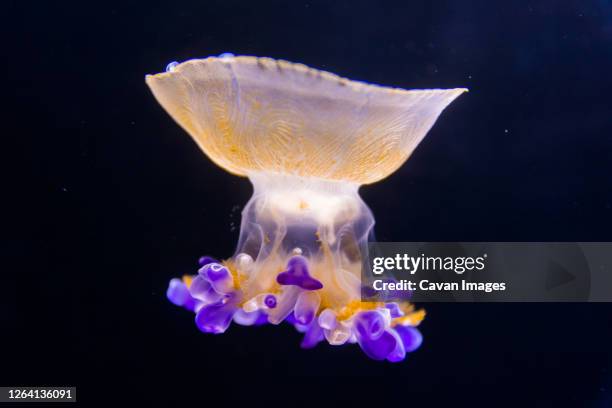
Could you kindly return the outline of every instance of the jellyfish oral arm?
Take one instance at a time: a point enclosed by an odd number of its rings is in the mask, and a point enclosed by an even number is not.
[[[249,281],[256,286],[266,285],[267,290],[287,282],[294,282],[300,280],[299,273],[286,272],[288,263],[296,256],[304,260],[305,285],[313,285],[315,280],[323,286],[318,290],[321,307],[338,308],[350,302],[360,300],[361,253],[366,249],[368,235],[374,223],[371,212],[358,195],[358,186],[354,184],[313,178],[259,172],[248,175],[254,187],[253,196],[243,211],[240,238],[237,253],[247,254],[257,261],[252,265]]]
[[[398,361],[404,358],[407,344],[412,344],[420,334],[415,327],[423,317],[422,312],[415,312],[410,304],[362,302],[360,276],[363,258],[367,253],[367,243],[374,221],[371,211],[359,196],[357,184],[273,173],[256,172],[248,175],[254,187],[253,196],[243,210],[239,243],[235,255],[221,263],[206,257],[198,275],[183,282],[173,280],[167,295],[175,303],[196,311],[196,323],[202,331],[210,333],[223,333],[232,321],[244,325],[263,323],[279,324],[287,321],[305,334],[301,347],[310,348],[323,339],[332,345],[358,343],[370,358]]]

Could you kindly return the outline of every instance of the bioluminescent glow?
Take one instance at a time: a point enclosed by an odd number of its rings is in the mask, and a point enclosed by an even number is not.
[[[400,361],[421,345],[422,337],[417,328],[425,313],[408,303],[362,302],[360,277],[363,259],[367,254],[367,241],[374,224],[374,216],[358,194],[359,186],[382,180],[401,166],[428,132],[444,108],[467,89],[402,90],[352,81],[298,64],[270,59],[224,55],[171,65],[167,72],[146,76],[146,81],[159,103],[192,137],[211,160],[233,174],[248,177],[254,187],[254,195],[243,210],[239,242],[235,255],[223,261],[202,257],[197,275],[170,280],[167,296],[172,302],[195,312],[197,328],[207,333],[224,333],[232,322],[243,325],[290,323],[305,335],[301,346],[308,349],[324,339],[333,346],[356,342],[370,358],[379,360]]]

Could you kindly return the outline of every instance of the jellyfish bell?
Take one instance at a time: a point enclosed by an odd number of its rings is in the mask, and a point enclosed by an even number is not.
[[[169,72],[146,76],[146,82],[161,105],[192,137],[204,152],[217,164],[231,173],[247,177],[255,173],[275,173],[348,183],[367,184],[378,181],[392,173],[406,160],[432,126],[443,109],[466,89],[407,90],[383,87],[345,79],[332,74],[285,61],[223,54],[222,56],[171,64]]]
[[[362,302],[360,278],[363,258],[367,255],[367,240],[374,223],[373,215],[358,193],[359,186],[376,182],[390,175],[404,163],[430,129],[444,108],[467,89],[402,90],[348,80],[330,73],[279,60],[225,55],[175,64],[167,72],[146,76],[146,81],[158,101],[174,120],[186,130],[209,158],[230,173],[248,177],[254,188],[253,196],[243,210],[239,242],[235,255],[220,263],[208,257],[195,279],[173,280],[167,296],[176,304],[187,304],[197,312],[196,322],[203,331],[218,333],[225,331],[233,318],[236,323],[265,322],[277,324],[287,320],[305,333],[303,347],[310,347],[325,338],[332,345],[357,342],[370,358],[398,361],[415,348],[414,343],[406,344],[404,333],[413,333],[424,314],[405,302],[393,316],[385,302]],[[186,290],[192,294],[193,301],[185,301]]]

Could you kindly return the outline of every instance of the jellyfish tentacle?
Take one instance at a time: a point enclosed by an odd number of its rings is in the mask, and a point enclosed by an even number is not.
[[[308,270],[308,264],[306,259],[301,256],[295,256],[290,259],[286,270],[277,275],[276,281],[281,285],[294,285],[309,291],[323,289],[323,284],[319,281],[311,276]]]
[[[307,290],[309,291],[304,291],[298,296],[294,310],[294,315],[297,321],[301,324],[307,325],[311,323],[315,319],[320,303],[320,299],[319,295],[315,292]]]

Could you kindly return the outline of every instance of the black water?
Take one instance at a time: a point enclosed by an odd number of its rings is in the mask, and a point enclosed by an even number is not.
[[[234,328],[221,337],[197,333],[191,315],[169,304],[163,295],[169,278],[193,271],[199,255],[230,256],[238,235],[240,209],[250,197],[250,184],[215,167],[161,108],[144,85],[144,74],[161,72],[168,62],[229,52],[287,59],[361,80],[406,88],[467,87],[471,90],[449,107],[406,165],[388,179],[361,191],[376,216],[378,240],[453,241],[610,241],[612,237],[612,77],[612,4],[608,1],[554,1],[240,2],[235,0],[174,2],[11,2],[5,6],[3,30],[4,122],[9,167],[3,197],[18,206],[7,214],[16,227],[4,233],[8,258],[3,275],[13,279],[5,286],[2,335],[6,342],[0,368],[0,385],[77,385],[82,406],[113,398],[113,391],[139,400],[184,399],[205,404],[211,393],[221,394],[218,381],[234,389],[224,395],[230,407],[241,398],[289,401],[355,397],[382,405],[389,399],[408,407],[418,391],[431,392],[431,403],[461,404],[460,393],[489,397],[490,406],[497,406],[514,396],[526,405],[603,407],[612,405],[612,306],[607,304],[432,304],[423,327],[425,346],[399,365],[369,361],[357,347],[299,349],[299,335],[288,327]],[[330,385],[338,393],[322,394]]]

